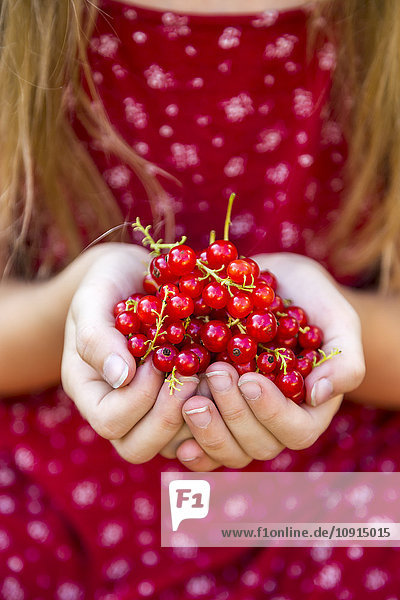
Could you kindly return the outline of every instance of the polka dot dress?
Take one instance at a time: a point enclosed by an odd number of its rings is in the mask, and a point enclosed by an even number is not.
[[[234,190],[238,195],[232,226],[232,236],[244,253],[281,250],[305,253],[327,263],[322,233],[335,215],[343,183],[341,173],[347,150],[342,134],[326,106],[336,54],[328,42],[320,46],[311,64],[306,68],[306,13],[301,10],[234,16],[179,15],[105,0],[90,45],[89,58],[99,90],[113,123],[136,151],[181,180],[181,186],[164,181],[176,212],[178,235],[187,234],[198,249],[206,243],[209,228],[222,226],[227,196]],[[160,547],[160,472],[186,470],[176,461],[157,457],[144,465],[131,465],[121,460],[109,442],[95,434],[60,388],[34,395],[0,401],[0,598],[6,600],[126,600],[148,598],[159,600],[246,600],[251,599],[296,600],[300,597],[317,600],[399,600],[398,550],[379,548],[166,549]],[[328,429],[311,448],[297,452],[286,450],[270,462],[253,461],[247,471],[306,471],[399,470],[396,448],[400,441],[400,418],[397,414],[344,403]],[[129,220],[136,215],[151,221],[145,193],[130,170],[112,157],[106,157],[75,123],[76,129]]]

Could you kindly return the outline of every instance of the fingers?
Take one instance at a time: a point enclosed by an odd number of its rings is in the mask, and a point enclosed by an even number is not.
[[[207,398],[200,396],[193,396],[183,405],[183,416],[197,442],[210,458],[219,463],[231,468],[242,468],[250,462],[252,458],[247,455],[236,441],[227,427],[213,402]]]
[[[246,401],[237,385],[239,375],[234,367],[225,363],[216,363],[207,369],[206,375],[216,404],[223,419],[232,434],[246,454],[257,460],[270,460],[277,456],[284,448],[283,444],[277,440],[275,436],[259,422]],[[269,400],[265,395],[265,402]]]
[[[272,382],[258,373],[248,373],[240,377],[238,384],[241,392],[255,416],[260,422],[282,445],[291,449],[303,449],[311,446],[326,429],[340,406],[342,399],[341,395],[334,397],[317,407],[310,407],[306,405],[299,405],[284,396]]]
[[[146,462],[152,458],[167,444],[174,438],[183,425],[182,406],[196,391],[199,381],[197,377],[181,377],[180,381],[184,384],[171,395],[168,385],[168,380],[163,383],[153,407],[125,436],[112,442],[118,453],[129,462],[137,464]]]
[[[365,366],[362,345],[360,320],[355,310],[343,295],[337,285],[327,271],[314,260],[298,255],[281,253],[256,257],[263,267],[268,266],[278,277],[280,294],[292,299],[294,303],[304,307],[308,314],[310,323],[321,327],[324,333],[324,350],[327,355],[337,347],[341,353],[315,368],[306,380],[307,397],[305,401],[314,407],[336,396],[355,389],[360,385],[365,375]]]
[[[73,330],[75,334],[75,340],[69,342],[74,344],[79,355],[87,364],[94,368],[99,375],[112,387],[116,389],[122,385],[130,382],[135,374],[135,361],[128,349],[125,337],[115,327],[115,322],[112,312],[113,303],[108,297],[96,292],[96,287],[89,285],[81,287],[74,297],[71,307],[71,319],[67,320],[66,336],[67,340]]]
[[[123,436],[150,410],[154,403],[164,379],[164,375],[154,368],[150,359],[137,369],[136,375],[130,384],[117,390],[111,389],[107,383],[99,379],[94,370],[90,367],[75,353],[65,357],[63,372],[63,385],[67,394],[72,397],[80,412],[98,434],[107,439],[117,439]]]
[[[199,445],[197,441],[192,438],[185,441],[178,447],[176,455],[178,460],[191,471],[200,472],[206,472],[214,470],[222,465],[221,464],[209,457]]]
[[[186,423],[184,423],[179,430],[171,440],[164,446],[160,452],[160,455],[168,459],[172,459],[176,457],[177,450],[181,444],[185,441],[189,439],[193,439],[192,434]],[[183,422],[183,416],[182,419]]]
[[[317,406],[336,396],[356,389],[362,382],[365,376],[365,366],[361,342],[354,336],[343,336],[339,334],[322,347],[327,356],[335,348],[340,349],[340,354],[334,356],[330,359],[320,365],[315,367],[308,376],[305,381],[306,389],[306,402],[312,406]]]

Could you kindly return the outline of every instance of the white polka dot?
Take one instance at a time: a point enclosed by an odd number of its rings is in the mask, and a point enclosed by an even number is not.
[[[173,134],[173,128],[168,125],[162,125],[159,130],[159,134],[163,137],[171,137]]]
[[[14,572],[18,572],[22,571],[23,567],[23,562],[21,558],[16,556],[12,556],[7,560],[7,564],[10,570]]]
[[[195,77],[195,78],[190,81],[189,80],[189,85],[194,88],[199,88],[203,87],[204,83],[204,82],[203,78],[199,77]]]
[[[197,117],[196,118],[196,122],[199,126],[203,127],[209,125],[211,122],[211,116],[207,115],[201,115]]]
[[[303,154],[298,157],[298,162],[302,167],[306,168],[311,166],[314,162],[314,157],[309,154]]]
[[[135,20],[137,17],[137,12],[133,9],[128,8],[130,9],[124,9],[124,16],[129,20]]]
[[[143,563],[147,566],[154,566],[158,564],[159,562],[159,557],[156,552],[152,551],[147,551],[142,554],[141,559]]]
[[[16,450],[15,455],[15,461],[17,465],[21,470],[28,471],[33,471],[35,463],[34,456],[31,450],[25,447],[21,447]]]
[[[224,172],[227,177],[235,177],[240,175],[244,173],[245,167],[245,162],[243,157],[232,157],[224,167]]]
[[[170,104],[166,107],[165,111],[167,115],[173,117],[178,115],[179,109],[177,105],[175,104]]]
[[[99,488],[98,484],[92,481],[83,481],[78,484],[75,487],[72,491],[72,498],[75,504],[81,507],[85,507],[93,504],[97,497],[99,492]]]
[[[135,150],[142,156],[144,156],[148,154],[149,152],[149,147],[147,143],[143,142],[137,142],[134,146]]]
[[[0,591],[2,596],[6,600],[24,600],[26,597],[24,592],[19,582],[15,578],[11,577],[6,577],[3,581]]]
[[[385,586],[389,579],[388,573],[379,568],[370,568],[366,573],[364,580],[364,587],[370,590],[375,591]]]
[[[185,47],[185,51],[188,56],[195,56],[197,53],[197,51],[193,46],[189,45]]]
[[[27,530],[30,537],[35,540],[41,543],[45,542],[48,539],[50,532],[47,524],[42,521],[30,521],[27,526]]]
[[[233,27],[226,27],[218,40],[218,44],[221,48],[226,49],[230,49],[239,46],[240,42],[241,30]]]
[[[275,78],[273,75],[269,74],[264,77],[264,84],[267,86],[272,86],[275,82]]]
[[[304,131],[300,131],[296,136],[296,140],[298,143],[298,144],[302,145],[308,142],[308,134]]]
[[[219,148],[223,146],[224,144],[224,138],[221,136],[215,136],[212,140],[212,142],[213,146]]]
[[[130,569],[129,563],[126,559],[120,558],[121,559],[116,559],[111,562],[106,569],[105,573],[107,577],[111,580],[115,580],[120,579],[129,573]]]
[[[102,73],[101,73],[97,71],[93,72],[93,80],[96,85],[100,85],[103,81],[104,78]]]
[[[147,40],[147,36],[144,32],[138,31],[132,35],[132,39],[138,44],[142,44],[146,42]]]
[[[192,180],[196,185],[200,184],[204,182],[204,178],[201,174],[197,173],[196,173],[192,176]]]
[[[225,61],[224,61],[218,65],[218,70],[222,73],[229,73],[231,69],[232,60],[227,60]]]
[[[57,600],[81,600],[84,596],[84,592],[81,586],[76,583],[70,582],[64,582],[57,588],[56,597]]]
[[[155,588],[154,584],[150,581],[144,581],[138,584],[138,593],[142,596],[146,597],[152,595],[154,592]]]
[[[314,579],[314,584],[318,587],[328,590],[334,589],[340,581],[342,575],[340,566],[337,564],[328,564],[323,567]]]
[[[102,547],[112,547],[118,544],[122,539],[124,535],[123,529],[121,525],[115,522],[110,522],[102,526],[99,535],[99,542]]]

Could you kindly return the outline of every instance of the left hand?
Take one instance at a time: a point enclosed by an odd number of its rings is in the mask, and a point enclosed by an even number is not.
[[[307,401],[300,406],[285,397],[273,383],[259,373],[248,373],[240,377],[231,365],[224,363],[215,363],[207,369],[206,378],[208,385],[203,380],[198,391],[202,394],[190,398],[183,404],[183,416],[194,439],[187,439],[189,430],[184,430],[183,441],[176,450],[176,457],[190,469],[196,471],[210,471],[222,465],[231,468],[243,468],[254,459],[269,460],[275,457],[286,447],[293,449],[303,449],[312,445],[328,426],[340,406],[344,394],[358,387],[364,378],[365,369],[361,339],[361,329],[358,315],[340,292],[338,286],[326,271],[316,262],[300,255],[281,253],[255,257],[262,270],[269,269],[277,276],[281,294],[307,310],[310,322],[323,329],[325,341],[322,349],[328,354],[333,348],[339,348],[342,353],[314,369],[306,379]]]

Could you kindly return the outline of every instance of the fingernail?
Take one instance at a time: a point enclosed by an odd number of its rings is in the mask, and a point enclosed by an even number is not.
[[[229,374],[224,371],[210,371],[212,372],[206,373],[206,377],[209,379],[213,389],[218,392],[224,392],[229,390],[232,386],[232,380]]]
[[[103,372],[103,376],[106,381],[115,389],[119,388],[123,383],[126,379],[128,374],[129,368],[128,364],[118,355],[113,353],[109,355],[106,359],[104,363]]]
[[[243,396],[248,400],[254,400],[260,397],[262,392],[260,385],[254,381],[250,380],[246,380],[242,382],[238,381],[238,385]]]
[[[322,378],[315,383],[312,389],[311,394],[311,405],[315,407],[325,402],[331,398],[333,393],[333,386],[330,380],[326,378]]]
[[[206,428],[210,424],[211,420],[211,413],[209,407],[205,406],[206,407],[201,407],[189,410],[183,411],[188,415],[190,419],[196,427],[202,428]]]
[[[182,376],[178,374],[178,379],[183,383],[188,382],[199,383],[199,378],[195,376]]]
[[[195,460],[199,458],[199,456],[194,456],[192,457],[184,458],[180,458],[180,461],[183,462],[189,462]]]

